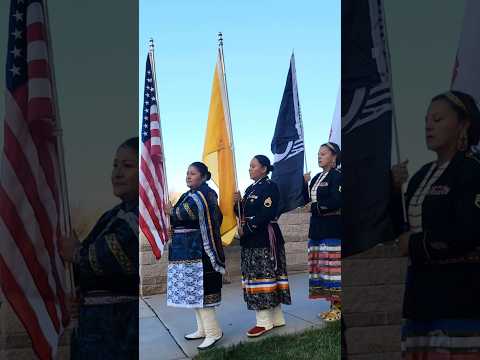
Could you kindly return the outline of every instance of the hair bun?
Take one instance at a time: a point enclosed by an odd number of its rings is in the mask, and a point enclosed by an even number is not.
[[[254,158],[264,167],[266,167],[267,173],[267,174],[271,171],[273,171],[273,166],[272,166],[270,161],[269,158],[264,155],[255,155]]]
[[[210,180],[211,178],[211,174],[208,170],[208,168],[204,163],[200,162],[193,162],[193,163],[189,165],[192,166],[196,168],[200,173],[202,177],[205,177],[206,181]]]

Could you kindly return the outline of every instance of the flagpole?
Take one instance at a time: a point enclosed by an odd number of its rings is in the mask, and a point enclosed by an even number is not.
[[[304,146],[304,159],[305,169],[305,173],[308,173],[308,167],[306,153],[305,135],[304,134],[303,120],[301,114],[300,103],[298,98],[298,108],[300,120],[300,124],[303,138]],[[297,88],[297,96],[298,94],[298,86]],[[296,73],[296,70],[295,71]]]
[[[383,4],[383,2],[381,2],[384,24],[386,56],[386,63],[388,67],[388,73],[390,85],[392,110],[392,120],[394,128],[394,136],[396,148],[396,159],[398,164],[400,164],[401,160],[400,144],[399,140],[397,120],[395,106],[394,95],[393,80],[391,64],[391,57],[389,48],[388,37],[388,29],[386,20],[386,16]],[[405,197],[404,195],[406,191],[404,183],[401,186],[401,199],[402,203],[403,215],[404,222],[407,222],[407,214]]]
[[[149,53],[152,70],[152,76],[155,86],[155,96],[157,104],[157,111],[159,119],[161,119],[160,115],[159,102],[157,90],[156,71],[154,52],[154,43],[153,38],[150,38],[149,43]],[[160,135],[161,145],[162,149],[163,161],[162,165],[164,174],[165,187],[167,195],[167,198],[169,198],[168,186],[168,182],[166,174],[166,159],[165,155],[163,139],[162,123],[163,122],[159,121],[160,131]]]
[[[305,169],[305,173],[308,173],[308,167],[306,153],[306,148],[304,131],[303,124],[303,120],[301,116],[300,104],[298,100],[298,105],[300,120],[301,129],[304,143],[304,159]],[[297,91],[298,93],[298,88]]]
[[[220,56],[223,76],[224,91],[226,96],[226,106],[228,117],[229,139],[232,145],[232,152],[234,168],[234,172],[235,186],[238,192],[238,185],[236,163],[235,150],[234,143],[230,112],[229,100],[227,82],[225,67],[223,47],[223,33],[219,31],[218,35],[218,39]],[[237,208],[240,219],[242,215],[241,212],[240,201],[237,201]],[[238,218],[237,219],[237,227],[240,226]]]
[[[44,0],[44,14],[47,30],[46,34],[47,38],[47,49],[49,57],[50,73],[52,84],[52,93],[53,97],[52,106],[54,107],[55,119],[55,135],[57,151],[57,158],[59,173],[60,191],[61,189],[60,196],[62,202],[61,207],[61,211],[63,218],[63,233],[68,236],[72,235],[72,227],[70,213],[70,206],[68,194],[68,188],[64,155],[63,132],[58,104],[57,103],[58,98],[56,85],[54,61],[52,45],[52,40],[49,21],[47,0]],[[75,282],[73,269],[73,265],[71,262],[67,262],[67,271],[70,283],[70,294],[73,298],[75,295]]]
[[[152,69],[152,78],[154,83],[155,91],[155,97],[157,104],[157,112],[159,120],[160,134],[160,139],[163,159],[162,164],[162,170],[164,174],[163,178],[165,185],[165,190],[166,194],[165,198],[170,202],[169,192],[168,187],[168,182],[166,174],[166,160],[163,139],[162,123],[160,115],[159,101],[158,96],[157,90],[156,71],[154,52],[154,43],[153,38],[150,38],[149,43],[149,53],[150,61]],[[170,220],[167,215],[167,227],[170,228],[170,223],[169,225]]]
[[[296,95],[297,97],[297,103],[300,127],[303,139],[304,153],[304,163],[305,173],[308,173],[308,167],[306,153],[305,139],[304,132],[303,121],[301,113],[300,103],[298,93],[298,85],[296,73],[296,67],[295,62],[294,49],[292,49],[292,53],[291,58],[293,61],[293,69],[295,82],[296,86],[295,85],[296,90],[296,94],[294,94],[294,96]]]

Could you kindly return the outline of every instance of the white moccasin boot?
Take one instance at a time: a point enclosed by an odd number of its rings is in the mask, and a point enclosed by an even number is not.
[[[185,339],[190,340],[195,340],[205,338],[205,333],[203,324],[202,319],[199,312],[200,309],[195,309],[195,314],[197,325],[197,329],[195,332],[185,335]]]
[[[282,305],[279,305],[273,309],[273,326],[276,327],[280,327],[285,325],[286,324],[283,312],[281,306]]]
[[[217,342],[223,337],[223,333],[220,327],[216,318],[215,310],[213,307],[207,308],[199,309],[200,316],[203,324],[205,334],[205,338],[203,342],[197,347],[199,350],[203,350],[208,349],[214,346],[216,342]]]

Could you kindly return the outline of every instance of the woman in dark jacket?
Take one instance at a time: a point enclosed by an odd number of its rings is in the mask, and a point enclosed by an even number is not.
[[[319,314],[326,321],[335,321],[341,318],[340,302],[341,282],[341,218],[342,196],[341,192],[342,180],[342,174],[339,169],[341,152],[337,144],[329,142],[320,147],[318,154],[318,165],[324,170],[311,180],[310,186],[306,186],[306,195],[311,204],[311,214],[309,230],[308,252],[309,272],[309,299],[324,299],[329,301],[331,305],[329,311]],[[310,179],[310,174],[305,174],[306,185]]]
[[[247,336],[252,337],[260,336],[273,328],[285,325],[281,304],[291,304],[291,300],[286,265],[286,260],[283,237],[276,221],[280,194],[277,185],[268,178],[268,173],[273,169],[268,158],[263,155],[258,155],[251,159],[249,173],[254,183],[247,188],[243,198],[237,192],[234,199],[236,203],[240,200],[241,210],[239,215],[237,209],[234,210],[240,218],[241,224],[239,230],[241,249],[241,261],[242,283],[244,299],[247,304],[248,310],[256,310],[256,325],[247,332]]]
[[[71,358],[83,360],[107,359],[131,359],[138,358],[138,306],[139,275],[138,204],[138,164],[139,138],[133,138],[126,141],[118,148],[114,161],[112,176],[113,193],[123,201],[102,216],[84,241],[80,243],[75,235],[62,241],[61,254],[65,260],[73,263],[80,296],[78,326],[72,335]]]
[[[480,158],[471,148],[478,143],[480,135],[480,113],[472,97],[462,92],[450,91],[433,98],[429,107],[425,124],[427,148],[436,153],[437,159],[421,168],[410,180],[405,196],[407,223],[403,221],[401,201],[401,185],[406,176],[406,162],[395,166],[393,172],[397,198],[396,222],[399,233],[403,231],[399,238],[400,249],[409,259],[403,311],[404,323],[402,334],[402,352],[405,359],[476,359],[480,350],[480,280]]]
[[[187,185],[190,189],[181,196],[173,208],[169,210],[173,232],[172,241],[169,246],[169,261],[167,279],[167,306],[195,309],[197,324],[197,331],[184,336],[188,340],[205,339],[197,348],[201,350],[209,348],[222,338],[223,334],[216,318],[215,309],[221,302],[222,275],[225,271],[225,259],[220,234],[220,228],[222,221],[222,215],[218,205],[218,200],[216,192],[208,186],[207,182],[211,176],[206,165],[200,162],[194,162],[189,166],[186,179]]]

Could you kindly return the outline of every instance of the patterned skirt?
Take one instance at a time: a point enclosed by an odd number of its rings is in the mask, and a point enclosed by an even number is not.
[[[308,240],[309,286],[309,299],[325,299],[329,301],[336,302],[340,301],[341,285],[341,239],[330,239],[329,238],[320,240],[312,239]]]
[[[287,272],[284,245],[277,247],[277,262],[273,259],[269,248],[250,248],[242,247],[241,252],[242,287],[245,301],[249,310],[265,310],[273,308],[281,304],[291,304],[291,299]]]
[[[204,250],[200,230],[183,233],[175,233],[169,247],[169,262],[167,276],[167,305],[172,307],[195,308],[202,308],[220,305],[221,299],[222,275],[213,269],[210,260]]]
[[[440,320],[428,321],[405,320],[402,330],[402,358],[409,360],[472,360],[480,358],[480,320],[456,319],[438,319]]]

